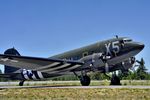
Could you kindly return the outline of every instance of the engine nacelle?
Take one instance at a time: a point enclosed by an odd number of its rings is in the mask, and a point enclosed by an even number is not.
[[[41,72],[37,71],[35,71],[23,69],[21,72],[22,77],[26,80],[36,80],[43,79],[44,78]]]
[[[124,68],[124,69],[128,70],[126,69],[132,68],[135,62],[135,57],[132,57],[127,60],[123,62],[122,61],[122,65]]]
[[[83,67],[97,68],[103,66],[104,66],[104,61],[111,58],[108,58],[108,56],[103,56],[103,54],[101,53],[94,53],[94,54],[86,56],[80,59],[80,61],[81,61],[85,63]],[[102,66],[102,64],[103,64],[103,65]]]

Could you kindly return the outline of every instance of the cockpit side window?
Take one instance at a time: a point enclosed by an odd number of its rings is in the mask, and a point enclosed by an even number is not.
[[[129,38],[126,38],[122,40],[126,43],[127,42],[131,42],[133,40]]]

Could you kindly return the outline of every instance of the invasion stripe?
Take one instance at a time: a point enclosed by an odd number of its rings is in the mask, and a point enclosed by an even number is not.
[[[27,75],[29,78],[29,79],[33,80],[32,75],[31,77],[31,73],[33,75],[32,71],[31,70],[27,70]]]
[[[63,65],[58,67],[52,68],[51,68],[48,70],[43,70],[46,72],[50,71],[54,71],[58,69],[63,68],[67,66],[70,66],[72,64],[67,63]]]
[[[30,79],[27,74],[24,74],[24,78],[28,80]]]
[[[33,74],[32,77],[35,81],[37,78],[35,76],[34,72],[32,71]]]
[[[59,67],[59,66],[63,65],[63,63],[59,63],[61,64],[58,64],[54,66],[49,67],[44,69],[39,70],[43,72],[44,72],[50,69]]]
[[[73,66],[70,68],[66,70],[70,71],[74,69],[82,66],[83,65],[76,65],[74,66]]]
[[[47,68],[48,69],[52,68],[56,68],[62,65],[64,65],[64,63],[60,63],[60,64]]]
[[[32,77],[35,81],[37,79],[33,73],[33,75]]]
[[[81,66],[82,65],[75,65],[73,66],[72,67],[62,71],[58,71],[46,72],[49,74],[53,74],[58,73],[64,75],[62,74],[70,71]]]
[[[32,80],[33,80],[32,76],[28,75],[29,79]]]
[[[57,65],[61,63],[59,62],[54,62],[54,63],[41,67],[35,70],[41,70],[49,68]]]
[[[62,72],[70,71],[70,72],[74,69],[79,68],[77,67],[81,67],[81,65],[74,65],[76,66],[72,66],[72,67],[65,70]],[[61,71],[60,70],[60,72],[61,72]]]
[[[58,64],[54,66],[48,67],[44,69],[38,70],[40,71],[44,71],[54,68],[58,67],[62,65],[63,65],[63,63],[59,63],[61,64]]]
[[[61,68],[60,68],[55,71],[60,71],[65,69],[66,71],[66,69],[71,67],[77,64],[71,64],[71,65]]]
[[[29,78],[27,74],[27,71],[23,71],[23,75],[26,80],[29,80]]]
[[[38,75],[37,71],[33,71],[34,75],[35,75],[36,79],[40,79],[40,77]]]
[[[44,78],[41,72],[37,71],[37,73],[41,80],[42,79]]]

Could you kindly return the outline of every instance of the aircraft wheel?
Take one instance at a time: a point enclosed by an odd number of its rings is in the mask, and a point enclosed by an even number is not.
[[[117,76],[115,75],[111,78],[111,82],[110,85],[121,85],[120,80],[121,79]]]
[[[25,81],[20,81],[19,84],[19,86],[23,86],[24,82]]]
[[[89,85],[91,81],[90,77],[86,75],[84,76],[82,76],[80,80],[80,82],[82,85],[83,86],[89,86]]]

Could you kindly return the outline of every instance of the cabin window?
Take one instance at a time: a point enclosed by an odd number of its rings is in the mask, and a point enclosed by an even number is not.
[[[88,52],[84,52],[82,55],[83,57],[88,56]]]
[[[74,59],[72,60],[78,60],[82,57],[76,56],[72,58]]]
[[[90,55],[91,53],[91,55],[95,53],[94,51],[91,51]]]

